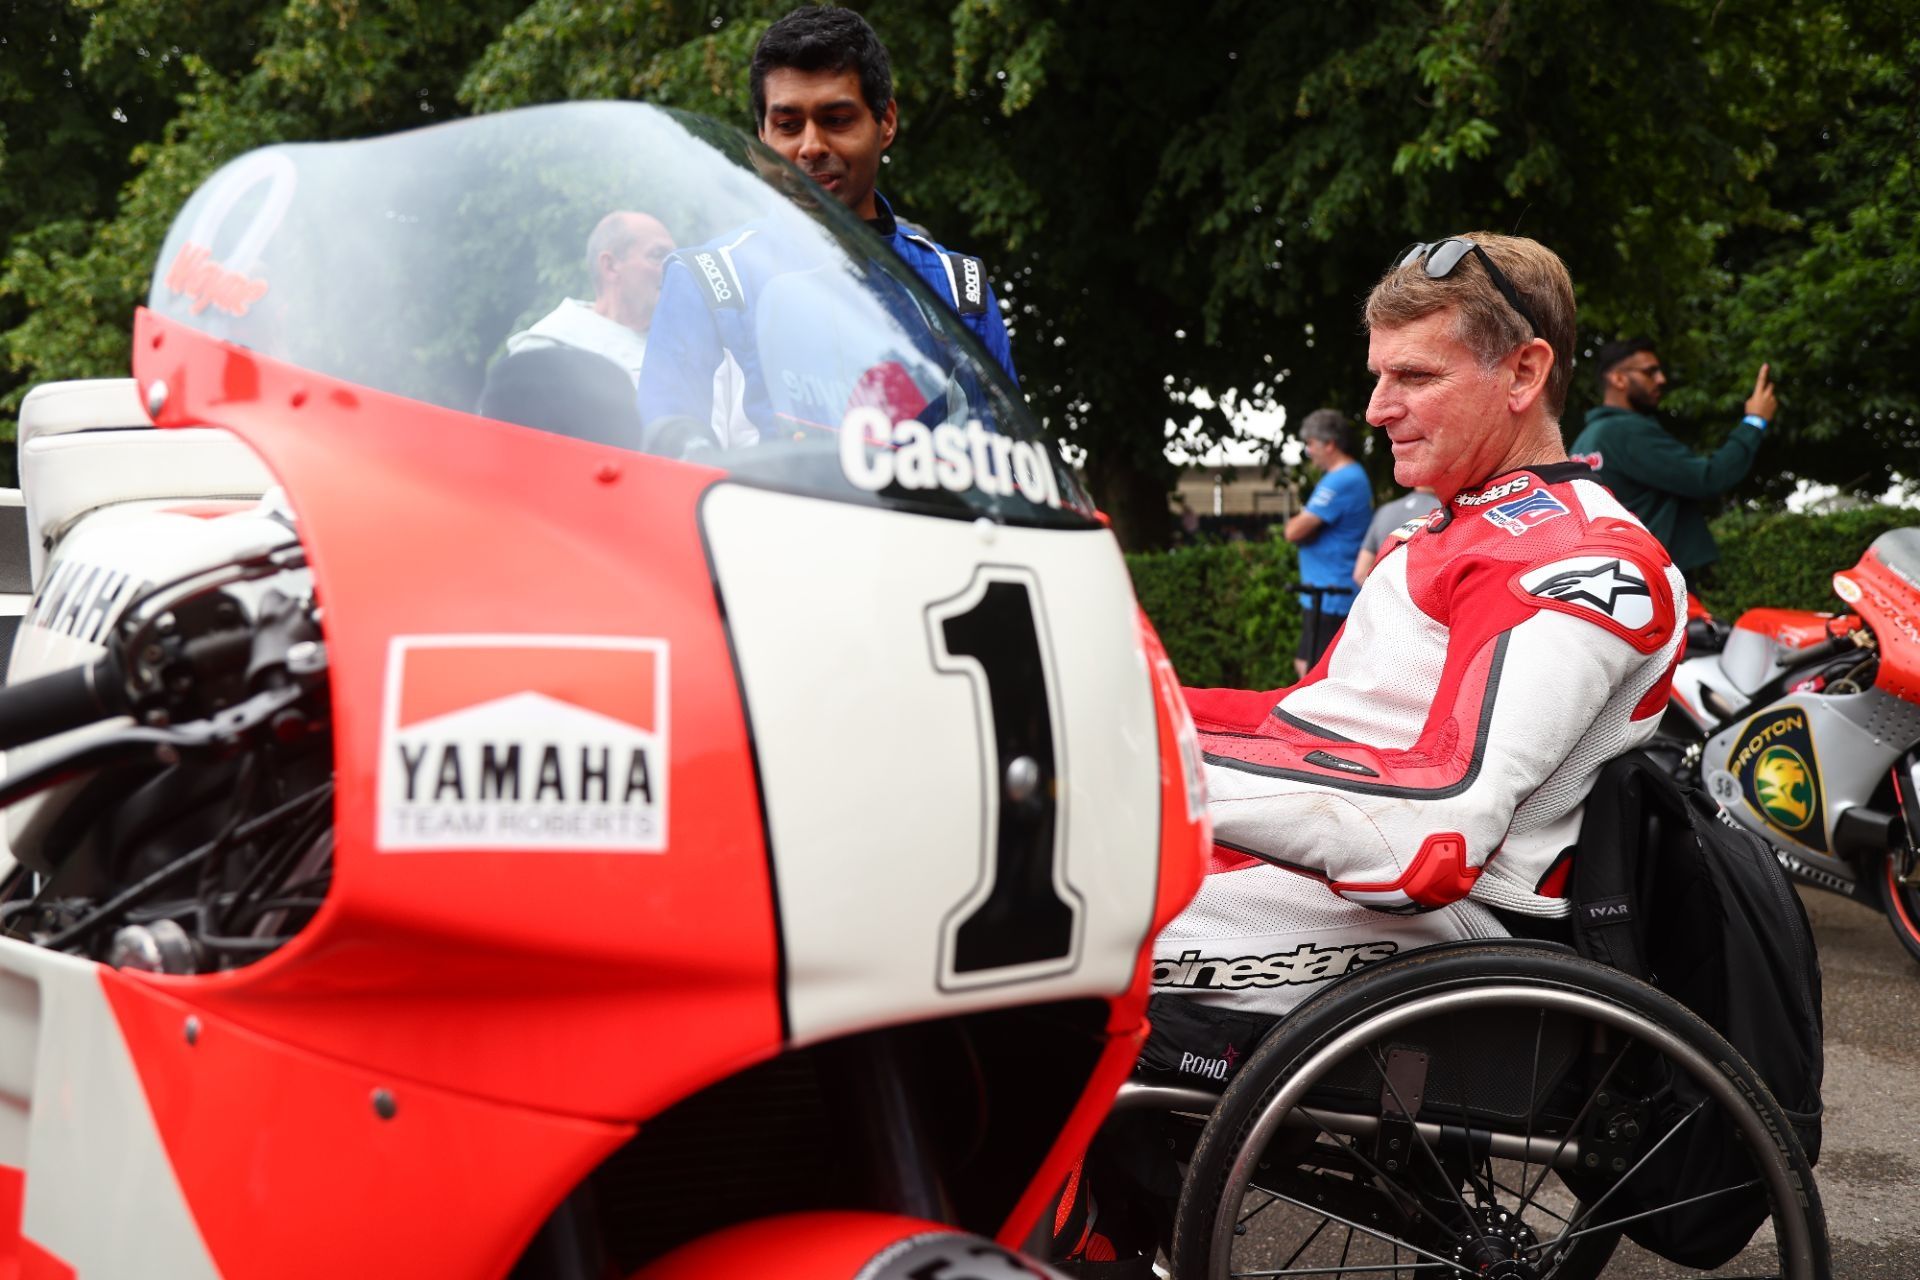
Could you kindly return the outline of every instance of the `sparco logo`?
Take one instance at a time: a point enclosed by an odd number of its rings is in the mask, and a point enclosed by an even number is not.
[[[694,255],[695,260],[701,269],[716,300],[722,302],[730,301],[734,295],[725,275],[716,262],[712,253],[701,252]]]
[[[1290,951],[1261,956],[1203,957],[1198,950],[1185,950],[1178,959],[1156,958],[1151,979],[1154,986],[1207,990],[1237,990],[1302,984],[1336,978],[1353,969],[1389,958],[1397,952],[1396,942],[1380,941],[1319,948],[1304,942]]]
[[[1472,495],[1463,495],[1456,497],[1455,504],[1464,507],[1477,507],[1491,503],[1526,489],[1530,483],[1530,477],[1522,476]]]
[[[979,262],[972,258],[962,258],[963,293],[966,303],[977,305],[982,302],[981,273]]]
[[[391,650],[380,772],[379,848],[388,851],[473,849],[658,853],[666,847],[667,649],[662,641],[585,637],[399,637]]]

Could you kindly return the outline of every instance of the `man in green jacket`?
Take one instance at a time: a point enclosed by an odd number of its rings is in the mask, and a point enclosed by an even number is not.
[[[1727,491],[1747,475],[1778,405],[1766,363],[1761,365],[1742,420],[1712,456],[1698,456],[1660,426],[1653,417],[1667,384],[1651,339],[1641,338],[1604,344],[1596,355],[1603,403],[1588,411],[1585,426],[1568,451],[1574,460],[1587,462],[1616,497],[1639,517],[1690,580],[1719,557],[1702,508],[1703,501]]]

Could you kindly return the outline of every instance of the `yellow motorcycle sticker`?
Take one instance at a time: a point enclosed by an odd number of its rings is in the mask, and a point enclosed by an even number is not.
[[[1747,803],[1774,829],[1811,849],[1826,852],[1827,844],[1817,762],[1804,710],[1785,706],[1760,715],[1746,726],[1727,765],[1739,781]]]

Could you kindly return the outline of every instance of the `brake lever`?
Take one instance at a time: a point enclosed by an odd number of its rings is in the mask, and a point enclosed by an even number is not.
[[[298,683],[266,690],[206,719],[171,726],[133,725],[78,744],[38,764],[0,780],[0,810],[78,776],[114,765],[139,762],[142,758],[160,765],[176,764],[187,754],[228,751],[240,746],[300,700],[307,692]]]

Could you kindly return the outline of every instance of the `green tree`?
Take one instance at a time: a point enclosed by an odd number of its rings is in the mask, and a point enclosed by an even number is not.
[[[1368,388],[1357,305],[1375,276],[1405,243],[1476,228],[1518,229],[1558,248],[1575,273],[1587,342],[1650,331],[1685,378],[1668,402],[1673,418],[1725,430],[1759,359],[1777,363],[1784,402],[1765,481],[1777,490],[1804,476],[1872,491],[1913,436],[1920,203],[1915,194],[1916,0],[1646,0],[1627,13],[1600,0],[1414,0],[1279,6],[1232,0],[1170,6],[1139,0],[957,0],[950,6],[876,0],[862,6],[895,53],[903,127],[882,182],[907,214],[987,260],[1007,304],[1023,381],[1036,410],[1077,457],[1129,546],[1156,546],[1167,533],[1165,423],[1201,441],[1226,435],[1238,407],[1363,408]],[[261,140],[352,136],[460,114],[570,97],[636,97],[746,121],[746,62],[755,39],[788,0],[486,0],[460,8],[409,0],[196,0],[184,26],[172,0],[11,0],[17,30],[47,28],[61,54],[1,46],[0,151],[0,373],[0,409],[33,380],[124,369],[127,313],[141,295],[168,215],[213,166]],[[143,32],[193,30],[195,46],[157,50]]]

